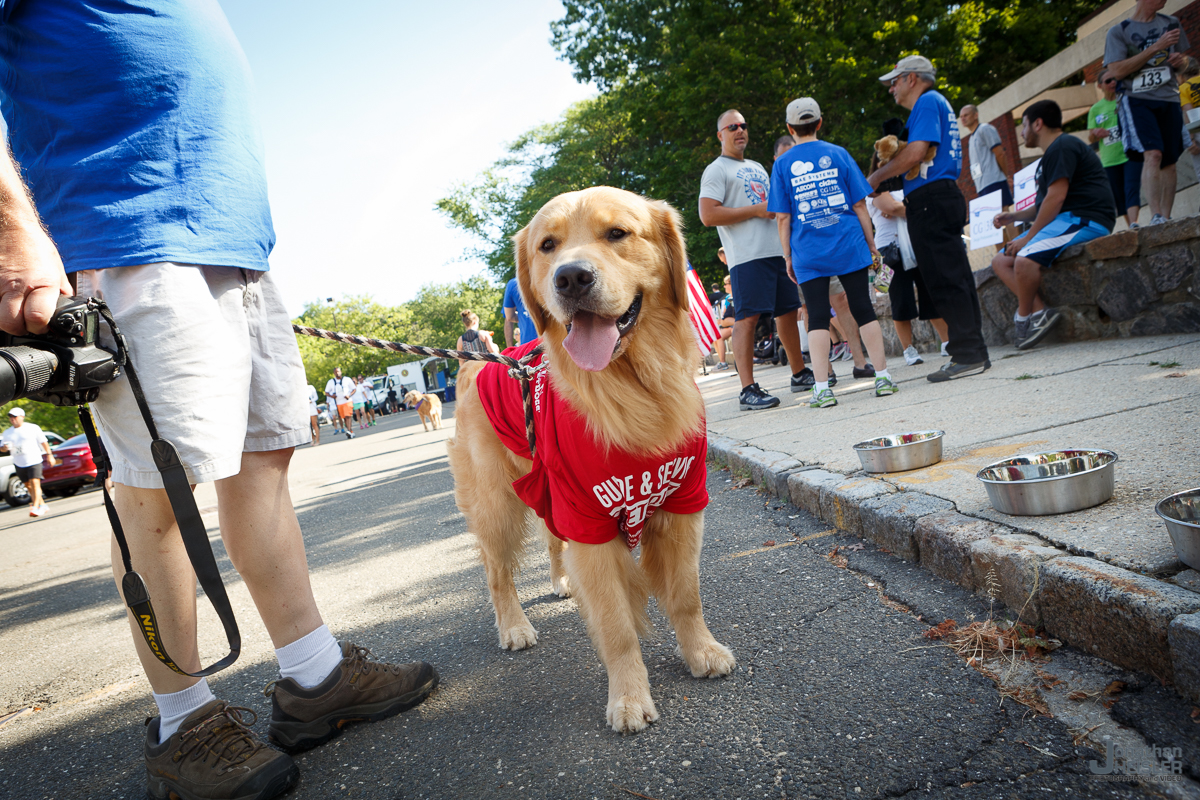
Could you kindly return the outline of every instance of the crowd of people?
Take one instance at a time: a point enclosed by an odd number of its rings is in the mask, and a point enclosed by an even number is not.
[[[722,247],[718,255],[729,271],[724,291],[716,290],[720,337],[717,343],[718,369],[728,368],[726,351],[731,348],[742,388],[738,399],[742,410],[770,409],[780,403],[754,380],[755,342],[763,323],[771,321],[792,372],[791,391],[810,392],[809,406],[823,408],[835,406],[833,359],[854,357],[856,378],[874,377],[876,397],[899,390],[887,369],[871,292],[887,292],[906,364],[924,363],[913,344],[912,320],[931,322],[950,361],[926,377],[935,384],[982,373],[992,366],[983,336],[980,303],[962,235],[967,219],[967,202],[957,183],[962,167],[962,131],[969,135],[970,175],[979,196],[1000,192],[1002,210],[992,223],[1005,231],[991,263],[996,275],[1015,295],[1014,344],[1023,350],[1039,344],[1063,317],[1041,295],[1042,274],[1066,248],[1111,233],[1119,213],[1135,228],[1144,192],[1155,225],[1170,218],[1175,190],[1175,165],[1184,148],[1200,155],[1200,140],[1186,129],[1182,115],[1200,101],[1200,65],[1183,53],[1190,45],[1176,18],[1160,13],[1162,0],[1139,0],[1130,17],[1109,29],[1098,87],[1104,95],[1089,112],[1087,140],[1063,132],[1063,112],[1053,100],[1035,101],[1022,112],[1021,135],[1027,147],[1041,150],[1034,204],[1015,212],[1011,173],[1021,166],[1007,155],[999,132],[968,103],[957,114],[938,90],[935,66],[924,56],[908,55],[880,79],[909,118],[884,121],[866,175],[845,149],[821,140],[822,115],[816,98],[793,100],[782,113],[788,134],[777,141],[771,170],[745,156],[750,129],[740,111],[728,108],[716,120],[721,154],[706,168],[700,182],[699,213],[703,225],[717,227]]]

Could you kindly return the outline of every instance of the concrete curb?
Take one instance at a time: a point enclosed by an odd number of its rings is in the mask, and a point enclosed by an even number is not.
[[[901,491],[883,479],[826,470],[785,453],[764,450],[711,432],[708,438],[708,460],[754,482],[771,495],[787,501],[843,531],[869,540],[903,560],[917,562],[938,576],[980,594],[987,594],[990,583],[995,597],[1029,623],[1042,627],[1065,643],[1124,667],[1174,681],[1177,691],[1194,702],[1200,699],[1200,593],[1093,559],[1073,556],[1063,549],[1009,526],[960,514],[950,501],[919,492]]]

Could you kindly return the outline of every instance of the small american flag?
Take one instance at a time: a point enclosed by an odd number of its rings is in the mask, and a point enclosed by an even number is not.
[[[706,293],[696,272],[689,266],[687,273],[687,279],[689,299],[689,314],[697,339],[697,344],[702,356],[707,356],[710,352],[713,344],[720,336],[717,319],[713,312]]]

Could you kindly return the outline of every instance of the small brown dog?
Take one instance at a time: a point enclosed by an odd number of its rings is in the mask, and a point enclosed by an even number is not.
[[[880,167],[886,164],[901,150],[906,146],[907,142],[900,141],[895,135],[888,135],[875,142],[875,149],[878,155]],[[938,148],[937,144],[930,144],[926,157],[921,163],[911,168],[904,177],[908,180],[914,180],[926,170],[932,163],[936,156]]]
[[[413,390],[404,395],[404,402],[410,406],[415,406],[425,430],[428,431],[431,424],[434,430],[442,428],[441,409],[441,401],[435,394],[423,394]]]
[[[500,365],[470,362],[459,371],[454,435],[447,443],[457,502],[479,543],[502,649],[522,650],[537,643],[537,634],[524,612],[513,581],[527,534],[538,528],[549,543],[551,588],[560,596],[574,596],[608,677],[607,723],[617,732],[638,732],[658,718],[638,638],[648,629],[647,598],[652,593],[674,627],[680,656],[695,678],[727,676],[736,665],[734,655],[711,635],[702,614],[699,570],[706,503],[703,401],[694,380],[697,358],[695,336],[689,323],[685,249],[679,214],[666,204],[606,186],[554,197],[514,239],[518,284],[539,331],[547,365],[531,381],[537,454],[529,452],[519,385]],[[516,356],[533,347],[532,341],[513,352]],[[640,560],[631,552],[640,541]]]

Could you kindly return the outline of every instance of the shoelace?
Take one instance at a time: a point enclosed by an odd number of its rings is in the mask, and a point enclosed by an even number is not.
[[[177,762],[188,756],[195,760],[206,760],[211,754],[217,762],[226,761],[230,767],[244,762],[262,747],[253,737],[249,727],[257,721],[256,711],[243,707],[221,705],[215,712],[182,734],[180,747],[172,759]],[[250,716],[249,724],[245,720],[244,713]]]
[[[402,665],[394,665],[370,660],[371,651],[367,648],[352,644],[352,653],[347,657],[351,660],[349,666],[353,675],[363,674],[367,672],[390,671],[395,674],[400,674]]]

